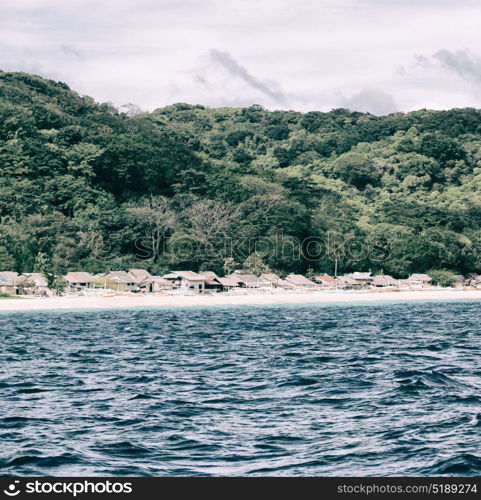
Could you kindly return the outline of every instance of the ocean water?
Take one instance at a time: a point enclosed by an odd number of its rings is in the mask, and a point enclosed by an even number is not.
[[[294,306],[6,314],[0,316],[0,475],[272,475],[294,476],[319,475],[480,475],[481,467],[481,303],[433,303],[387,304],[376,306]]]

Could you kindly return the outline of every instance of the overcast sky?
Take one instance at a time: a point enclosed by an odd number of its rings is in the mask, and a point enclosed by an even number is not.
[[[258,103],[270,109],[321,110],[343,107],[380,114],[424,108],[441,109],[470,106],[481,107],[481,6],[478,0],[6,0],[0,0],[0,69],[7,71],[26,71],[65,82],[78,92],[118,106],[133,102],[146,111],[177,102],[218,106],[240,106]]]

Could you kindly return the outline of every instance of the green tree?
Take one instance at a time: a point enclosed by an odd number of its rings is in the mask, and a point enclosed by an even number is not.
[[[459,279],[457,275],[451,271],[442,269],[440,270],[430,269],[427,274],[432,278],[434,284],[443,287],[451,287]]]
[[[0,270],[6,271],[10,271],[15,269],[15,260],[12,255],[8,252],[6,247],[2,245],[0,247]]]
[[[55,291],[57,295],[63,292],[64,292],[68,285],[68,282],[63,278],[58,276],[53,278],[51,282],[49,283],[49,287],[50,289]]]
[[[47,276],[52,273],[52,269],[51,260],[47,254],[43,252],[38,252],[36,256],[33,271],[37,273],[42,273]]]
[[[367,184],[377,184],[380,176],[373,163],[368,158],[361,154],[357,153],[345,153],[334,161],[333,170],[334,174],[340,178],[345,182],[360,189],[365,188]]]
[[[271,272],[271,270],[264,260],[264,255],[259,252],[252,252],[249,256],[244,262],[243,269],[247,270],[256,275],[258,275]]]

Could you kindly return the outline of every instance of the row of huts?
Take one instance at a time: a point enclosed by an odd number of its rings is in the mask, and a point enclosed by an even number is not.
[[[153,293],[175,293],[175,291],[200,293],[211,292],[222,292],[240,289],[273,290],[271,289],[298,290],[355,290],[383,288],[417,289],[431,286],[432,278],[426,274],[413,274],[404,280],[399,280],[387,275],[374,275],[370,272],[356,272],[336,277],[323,274],[308,278],[299,274],[290,274],[283,278],[273,273],[266,273],[259,276],[240,270],[222,278],[212,271],[173,271],[161,276],[153,275],[143,269],[131,269],[127,271],[111,271],[107,273],[95,274],[80,271],[70,272],[63,276],[66,283],[65,293],[72,294],[92,290],[103,291]],[[0,272],[0,291],[14,295],[53,295],[53,291],[49,289],[47,279],[40,273],[31,273],[19,274],[15,272]],[[460,277],[460,286],[481,286],[481,275],[476,283],[466,283],[463,277]]]

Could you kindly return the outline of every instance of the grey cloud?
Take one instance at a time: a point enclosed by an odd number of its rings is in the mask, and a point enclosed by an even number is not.
[[[373,89],[362,89],[361,91],[347,98],[341,98],[341,104],[342,106],[354,111],[368,112],[379,116],[389,114],[397,111],[397,107],[394,99],[392,95],[381,90]]]
[[[222,52],[212,48],[209,53],[210,59],[219,64],[233,76],[240,79],[246,83],[251,87],[259,91],[272,99],[279,104],[285,103],[286,97],[283,93],[277,90],[267,83],[260,80],[247,71],[248,70],[240,64],[226,52]]]
[[[449,51],[451,50],[442,49],[435,53],[432,57],[441,63],[442,67],[456,74],[468,82],[481,83],[481,58],[465,50]]]
[[[141,114],[145,113],[144,112],[141,108],[141,107],[136,104],[130,103],[120,106],[119,109],[122,113],[123,112],[129,116],[135,116]]]
[[[428,69],[432,67],[432,62],[426,57],[422,55],[415,55],[415,62],[414,66],[416,67],[420,67],[424,69]]]
[[[379,7],[384,7],[388,9],[395,7],[405,8],[438,7],[447,7],[453,9],[459,8],[461,3],[463,7],[477,6],[477,0],[458,0],[458,2],[454,2],[451,0],[388,0],[390,1],[382,0],[351,0],[352,4],[356,5],[356,4]]]
[[[203,76],[199,74],[195,74],[194,76],[194,80],[201,85],[207,89],[210,89],[211,87],[209,83],[207,81]]]
[[[70,45],[65,44],[60,46],[60,50],[65,54],[69,56],[73,56],[78,59],[84,59],[84,56],[79,50],[74,47]]]

